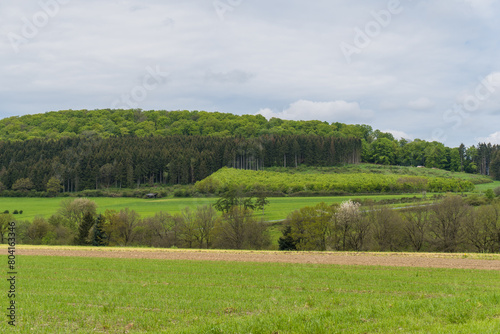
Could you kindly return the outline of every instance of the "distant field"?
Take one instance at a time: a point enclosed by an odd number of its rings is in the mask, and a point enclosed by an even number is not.
[[[100,197],[96,198],[90,198],[97,203],[99,212],[103,212],[107,209],[118,210],[129,208],[139,213],[142,217],[151,216],[160,211],[165,211],[172,214],[179,212],[186,207],[194,208],[198,206],[215,203],[216,198],[179,198],[157,199],[150,200],[146,199],[130,198],[106,198]],[[318,197],[287,197],[269,198],[270,204],[265,210],[264,215],[257,213],[258,217],[262,217],[266,220],[277,220],[284,219],[291,212],[299,208],[306,206],[313,206],[321,202],[332,203],[340,203],[349,199],[358,198],[362,199],[369,198],[375,200],[387,199],[416,196],[421,198],[421,194],[406,194],[404,195],[382,195],[360,196]],[[0,211],[8,210],[12,212],[15,210],[23,210],[23,215],[14,215],[18,219],[32,220],[36,216],[48,217],[57,212],[60,203],[64,198],[5,198],[0,198]]]
[[[479,184],[475,186],[476,190],[479,191],[483,192],[489,189],[494,189],[500,187],[500,181],[493,181],[495,182],[484,184]]]
[[[339,265],[196,261],[29,256],[19,256],[18,261],[18,275],[16,301],[18,318],[16,328],[9,328],[5,320],[0,323],[0,332],[7,333],[148,333],[403,333],[500,333],[500,287],[498,271],[351,266]]]

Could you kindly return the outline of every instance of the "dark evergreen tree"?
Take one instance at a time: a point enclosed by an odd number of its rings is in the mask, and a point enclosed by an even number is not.
[[[496,180],[500,180],[500,150],[499,149],[494,155],[490,165],[490,175]]]
[[[296,245],[296,241],[292,236],[292,230],[291,226],[287,225],[284,229],[283,234],[284,235],[280,237],[278,241],[279,246],[279,250],[289,251],[293,250],[297,250]]]
[[[75,244],[78,245],[90,245],[91,243],[89,239],[89,232],[94,225],[95,223],[95,219],[93,215],[93,214],[89,212],[85,214],[82,222],[78,228],[78,234],[75,238]]]
[[[104,219],[102,215],[98,215],[95,221],[95,224],[93,229],[92,240],[92,245],[95,246],[106,246],[108,243],[108,238],[104,230]]]

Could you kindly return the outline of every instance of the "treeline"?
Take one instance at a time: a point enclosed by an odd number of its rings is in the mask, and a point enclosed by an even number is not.
[[[0,119],[0,141],[22,141],[34,139],[47,140],[56,140],[64,138],[113,138],[176,137],[181,136],[231,138],[237,137],[249,139],[265,136],[313,136],[343,138],[357,137],[362,142],[361,155],[362,162],[390,165],[420,166],[488,175],[500,180],[500,146],[482,142],[475,146],[450,148],[439,142],[429,142],[418,139],[411,141],[406,139],[396,140],[392,134],[376,130],[368,125],[355,125],[336,122],[331,123],[319,121],[296,121],[273,118],[268,120],[261,115],[236,115],[227,113],[198,111],[143,111],[139,109],[121,110],[102,109],[98,110],[68,110]],[[294,154],[289,154],[279,162],[283,166],[292,166],[300,161]],[[239,161],[240,165],[258,164],[251,161]]]
[[[241,136],[247,138],[273,134],[278,135],[313,135],[343,137],[355,136],[359,138],[360,131],[364,126],[316,121],[292,121],[275,118],[268,120],[261,115],[236,115],[228,113],[197,111],[167,111],[163,110],[155,111],[143,111],[139,109],[124,110],[102,109],[100,110],[65,110],[40,114],[10,117],[0,120],[0,140],[25,140],[38,138],[49,139],[56,139],[91,134],[95,134],[101,137],[128,136],[141,137],[153,135],[158,136],[205,136],[228,137]]]
[[[271,243],[269,235],[267,231],[268,225],[256,219],[251,210],[247,209],[242,205],[232,206],[220,215],[212,206],[201,206],[194,209],[187,208],[176,214],[170,214],[166,212],[158,212],[152,217],[141,218],[134,210],[126,209],[118,211],[108,210],[103,214],[97,214],[97,208],[95,202],[84,198],[62,200],[59,211],[47,219],[38,216],[31,221],[16,220],[16,242],[21,244],[119,246],[140,246],[157,247],[239,249],[266,249],[270,247]],[[0,214],[0,229],[1,243],[5,242],[5,237],[8,233],[8,223],[14,221],[14,216],[9,214]]]
[[[462,144],[456,148],[450,148],[439,142],[429,142],[417,139],[413,141],[403,140],[395,140],[391,134],[382,134],[380,138],[369,140],[363,139],[363,146],[362,161],[379,164],[389,165],[412,166],[424,166],[428,168],[436,168],[449,171],[475,173],[491,176],[500,181],[500,146],[483,143],[480,143],[476,146],[466,147]]]
[[[189,184],[201,180],[225,166],[237,168],[258,170],[264,167],[306,164],[320,166],[328,166],[359,162],[361,154],[361,141],[355,138],[318,136],[314,135],[266,135],[254,138],[232,137],[217,137],[179,136],[121,137],[101,138],[96,136],[69,138],[54,140],[37,139],[22,141],[0,141],[0,191],[28,192],[33,191],[55,193],[62,191],[67,192],[114,187],[134,188],[146,184],[151,186],[157,184]]]
[[[463,252],[500,253],[500,205],[490,197],[489,204],[476,207],[471,206],[459,196],[451,196],[429,206],[394,210],[388,207],[367,206],[362,208],[359,203],[348,201],[341,204],[328,205],[321,203],[313,207],[305,207],[291,213],[284,222],[282,227],[283,235],[278,239],[279,250],[357,251]],[[125,209],[120,211],[106,210],[105,214],[97,215],[94,201],[82,198],[63,200],[58,212],[47,219],[38,217],[31,221],[16,220],[17,242],[21,244],[118,246],[135,246],[224,249],[272,249],[268,223],[257,220],[245,198],[233,203],[227,198],[219,213],[211,206],[201,206],[195,209],[186,208],[179,213],[158,212],[154,216],[142,218],[133,210]],[[15,221],[13,215],[0,214],[0,241],[5,243],[9,222]]]
[[[460,196],[452,196],[430,206],[396,211],[386,207],[360,207],[359,203],[350,201],[330,206],[322,203],[314,207],[305,207],[290,214],[285,222],[285,228],[279,244],[281,250],[384,251],[447,252],[467,252],[496,253],[500,252],[500,207],[498,203],[471,208]]]

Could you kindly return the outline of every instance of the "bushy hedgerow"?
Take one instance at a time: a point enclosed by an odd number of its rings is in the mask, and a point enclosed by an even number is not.
[[[257,188],[272,192],[280,192],[286,194],[292,194],[310,192],[321,192],[329,194],[358,193],[412,193],[425,191],[434,192],[461,192],[470,191],[475,187],[471,182],[456,178],[429,177],[397,175],[388,175],[369,173],[347,174],[296,174],[262,171],[255,171],[224,168],[205,179],[195,184],[196,190],[202,193],[219,193],[228,187],[238,186],[250,192]]]

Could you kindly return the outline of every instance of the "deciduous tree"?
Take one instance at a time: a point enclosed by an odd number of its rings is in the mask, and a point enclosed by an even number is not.
[[[63,188],[59,179],[55,177],[51,177],[47,183],[46,187],[47,193],[48,191],[51,196],[57,195]]]
[[[470,211],[469,206],[464,203],[463,199],[459,196],[451,196],[445,198],[443,201],[433,206],[432,211],[432,218],[430,230],[434,238],[434,242],[436,250],[444,252],[454,252],[458,250],[463,240],[464,235],[463,231],[464,223]]]
[[[34,188],[34,186],[30,178],[22,178],[17,180],[16,180],[12,186],[12,190],[27,191],[28,191]]]

